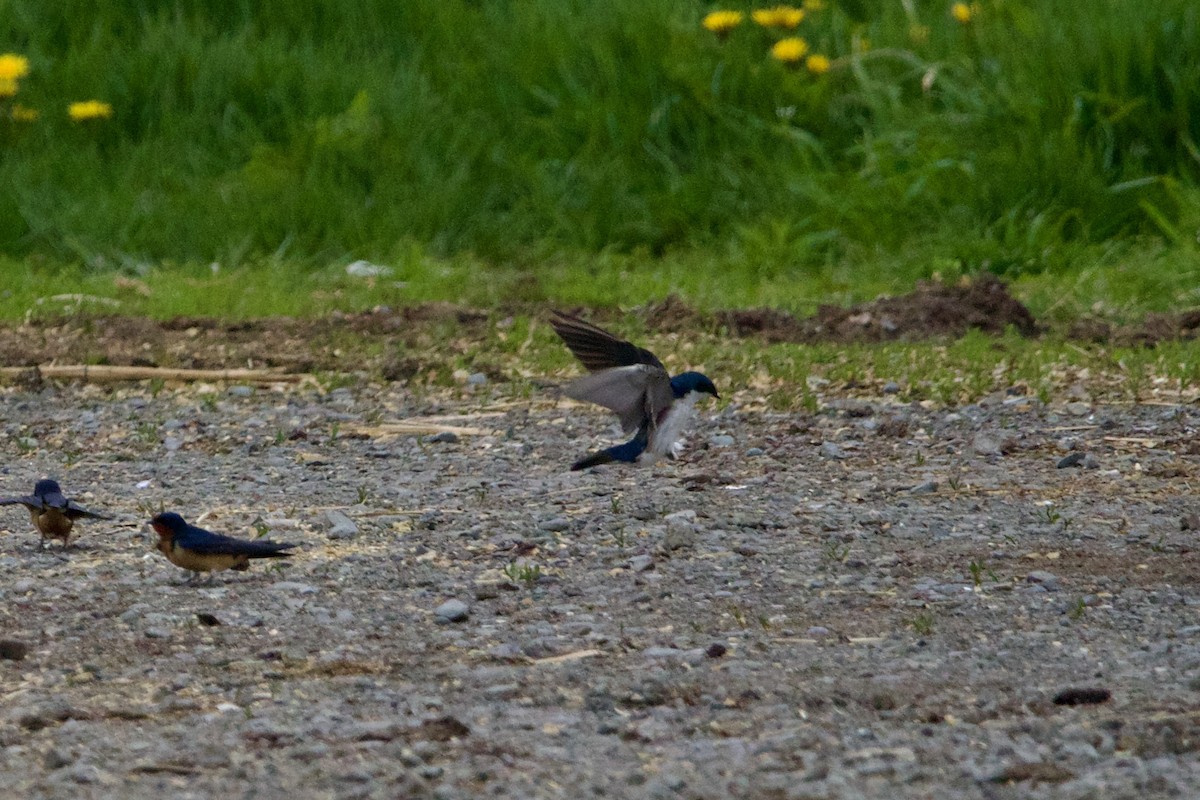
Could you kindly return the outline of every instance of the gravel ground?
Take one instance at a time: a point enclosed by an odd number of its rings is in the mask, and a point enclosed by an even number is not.
[[[22,508],[0,509],[0,689],[0,794],[7,797],[200,797],[1093,798],[1200,797],[1200,626],[1193,516],[1199,411],[1195,406],[1056,404],[1002,394],[961,409],[916,408],[884,398],[829,399],[815,416],[706,405],[680,462],[571,474],[566,467],[590,447],[612,440],[608,417],[588,407],[508,398],[480,378],[472,396],[416,399],[398,386],[358,386],[322,393],[313,389],[49,387],[0,393],[0,492],[24,494],[41,474],[59,477],[67,493],[115,520],[80,524],[72,548],[41,551]],[[296,557],[193,586],[153,548],[144,521],[163,506],[219,532],[297,542]],[[416,417],[475,431],[399,436],[382,423]],[[1100,704],[1055,704],[1099,689]]]

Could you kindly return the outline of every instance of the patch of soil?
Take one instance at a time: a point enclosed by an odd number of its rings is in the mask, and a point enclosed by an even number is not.
[[[647,314],[659,326],[677,329],[693,329],[697,324],[716,323],[723,325],[735,336],[760,336],[768,340],[809,343],[822,342],[869,342],[957,337],[972,329],[1001,334],[1010,326],[1027,336],[1038,334],[1039,327],[1030,311],[1009,293],[1006,285],[995,276],[984,274],[972,281],[951,285],[923,281],[911,294],[883,298],[846,308],[828,305],[820,306],[815,316],[803,320],[783,311],[768,308],[722,311],[707,319],[673,297],[648,309]]]
[[[1200,334],[1200,309],[1193,309],[1177,314],[1150,313],[1141,323],[1129,325],[1118,325],[1096,318],[1086,318],[1073,322],[1068,329],[1068,338],[1099,343],[1106,342],[1117,345],[1136,346],[1152,346],[1160,342],[1193,339]]]
[[[317,319],[270,318],[229,322],[210,318],[180,317],[165,321],[121,316],[39,318],[0,325],[0,366],[28,366],[71,363],[194,368],[281,368],[293,372],[345,372],[377,367],[388,380],[405,378],[442,366],[430,353],[449,339],[462,343],[482,338],[491,320],[510,313],[538,313],[536,308],[525,306],[487,311],[443,303],[430,303],[404,308],[333,314]],[[912,294],[883,298],[845,308],[822,305],[813,317],[803,318],[781,310],[766,308],[701,312],[673,295],[640,310],[650,329],[663,332],[707,331],[740,337],[758,337],[772,342],[839,343],[956,338],[973,329],[999,334],[1011,327],[1029,337],[1045,330],[997,277],[985,274],[959,284],[921,283]],[[1195,338],[1200,332],[1200,309],[1174,314],[1151,314],[1140,324],[1120,326],[1095,318],[1079,319],[1064,331],[1069,338],[1123,345],[1153,346],[1156,342]],[[624,313],[614,310],[575,310],[602,323]]]

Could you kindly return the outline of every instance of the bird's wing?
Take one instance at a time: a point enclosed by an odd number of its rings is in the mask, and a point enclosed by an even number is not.
[[[595,403],[616,412],[626,433],[632,432],[647,422],[651,427],[655,426],[659,412],[673,401],[669,374],[660,366],[638,364],[595,372],[578,379],[567,386],[564,391],[571,398]]]
[[[663,368],[661,361],[652,353],[612,334],[577,317],[556,311],[550,324],[572,352],[589,371],[597,371],[641,364]]]
[[[32,508],[40,509],[44,506],[40,497],[30,495],[26,496],[6,498],[0,498],[0,506],[20,504]]]
[[[191,529],[175,537],[175,545],[202,555],[238,555],[259,556],[271,555],[295,546],[290,544],[282,544],[266,541],[248,541],[210,532],[199,528],[191,527]]]
[[[81,517],[85,517],[106,520],[111,518],[108,516],[85,508],[72,500],[68,500],[65,513],[71,519],[76,519]]]

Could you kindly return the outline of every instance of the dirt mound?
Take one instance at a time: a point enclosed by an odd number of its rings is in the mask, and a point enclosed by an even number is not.
[[[923,281],[913,293],[895,297],[886,297],[847,308],[823,305],[812,318],[799,318],[787,312],[769,308],[724,311],[711,315],[700,314],[674,295],[648,308],[645,313],[656,329],[683,330],[709,329],[722,325],[734,336],[760,336],[771,341],[814,342],[866,342],[959,337],[972,328],[999,334],[1011,326],[1025,335],[1034,335],[1040,330],[1031,312],[1009,293],[1005,284],[991,274],[984,274],[971,281],[952,285]]]
[[[1077,340],[1128,346],[1152,346],[1160,342],[1196,338],[1200,333],[1200,309],[1194,309],[1176,314],[1150,313],[1141,323],[1130,325],[1116,325],[1104,320],[1093,318],[1084,318],[1071,324],[1067,333],[1068,338]]]

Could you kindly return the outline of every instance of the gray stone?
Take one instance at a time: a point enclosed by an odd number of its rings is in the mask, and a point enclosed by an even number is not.
[[[1042,586],[1048,591],[1057,591],[1061,588],[1059,578],[1052,573],[1046,571],[1038,570],[1029,573],[1026,577],[1026,581],[1029,583]]]
[[[1055,466],[1059,469],[1063,469],[1081,466],[1085,459],[1085,453],[1076,451],[1060,459]]]
[[[437,617],[439,622],[458,622],[466,620],[468,618],[470,611],[469,605],[464,601],[456,599],[450,599],[441,604],[434,612]]]
[[[733,436],[726,434],[715,434],[710,439],[711,446],[719,448],[733,446],[736,441]]]
[[[358,527],[356,523],[341,511],[334,509],[325,510],[324,515],[329,525],[326,535],[331,539],[349,539],[357,535]]]
[[[425,441],[429,443],[442,443],[451,444],[458,443],[459,437],[457,434],[451,431],[442,431],[426,438]]]
[[[842,447],[835,443],[830,441],[824,441],[820,447],[820,455],[825,458],[834,459],[844,459],[846,455]]]
[[[642,572],[650,570],[654,568],[654,562],[651,556],[642,554],[635,556],[629,559],[627,563],[630,569],[635,572]]]
[[[1001,455],[1001,446],[999,441],[990,435],[982,433],[978,433],[974,438],[972,444],[973,450],[978,454],[984,456],[997,456]]]

